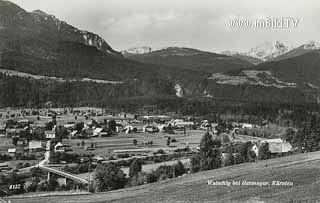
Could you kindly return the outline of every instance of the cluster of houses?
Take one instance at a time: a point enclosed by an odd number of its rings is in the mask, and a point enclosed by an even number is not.
[[[162,115],[142,116],[138,117],[137,115],[128,113],[120,113],[118,114],[112,115],[108,118],[115,118],[115,133],[123,132],[128,134],[131,133],[145,132],[149,133],[168,132],[167,129],[181,130],[190,129],[200,129],[212,132],[213,134],[217,134],[218,132],[216,128],[219,125],[216,123],[212,123],[207,120],[194,121],[196,120],[190,117],[178,118],[173,118],[172,116]],[[76,118],[73,122],[69,122],[62,125],[67,130],[69,139],[78,138],[103,137],[112,135],[107,127],[108,121],[102,118],[98,121],[88,118],[96,116],[105,116],[104,112],[101,110],[94,111],[72,110],[73,116],[84,116],[86,117],[85,121],[82,121],[82,125],[78,125],[79,123]],[[26,133],[31,133],[39,129],[44,129],[46,123],[42,122],[31,122],[24,118],[14,122],[11,126],[1,125],[0,123],[0,136],[13,137],[18,137]],[[266,140],[263,142],[268,142],[272,152],[279,152],[291,150],[290,144],[279,140]],[[251,129],[257,127],[252,124],[246,123],[232,123],[233,129],[229,133],[234,134],[240,129]],[[43,148],[43,142],[30,139],[32,140],[28,144],[28,150],[32,152]],[[56,131],[55,127],[51,130],[44,131],[44,135],[46,140],[55,139],[56,137]],[[50,117],[58,116],[64,114],[66,110],[61,112],[56,112],[51,110],[40,112],[40,113]],[[60,144],[55,147],[55,151],[63,151],[66,149]],[[39,112],[22,112],[21,115],[31,115],[35,114],[39,116]],[[252,149],[257,153],[259,143]],[[10,149],[10,155],[15,153],[14,149]]]

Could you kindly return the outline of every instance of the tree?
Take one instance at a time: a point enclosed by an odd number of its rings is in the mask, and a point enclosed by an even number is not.
[[[12,140],[12,144],[16,146],[17,146],[19,139],[18,137],[13,137]]]
[[[110,120],[108,123],[108,129],[112,132],[116,132],[116,121],[114,120]]]
[[[51,131],[53,129],[54,125],[55,124],[51,121],[50,120],[47,124],[46,122],[45,129],[47,131]]]
[[[243,160],[243,162],[246,162],[253,161],[255,157],[254,158],[254,153],[251,153],[252,151],[253,144],[250,142],[245,142],[247,143],[242,143],[240,146],[239,152],[240,156]]]
[[[133,145],[136,146],[137,146],[138,142],[135,138],[133,141]]]
[[[262,143],[261,145],[260,143],[258,157],[260,160],[264,160],[270,158],[271,153],[269,149],[269,143]]]
[[[296,133],[294,129],[290,128],[286,129],[286,132],[282,135],[282,139],[292,144],[292,142]]]
[[[224,159],[223,165],[226,166],[230,166],[235,164],[236,162],[234,154],[233,156],[234,150],[232,143],[227,147],[227,153]]]
[[[228,135],[227,134],[223,134],[222,137],[222,142],[225,143],[230,143],[230,139]]]
[[[166,145],[169,146],[170,146],[171,140],[169,136],[167,139]]]
[[[68,134],[68,132],[64,126],[61,125],[57,127],[56,130],[56,139],[58,142],[62,142],[62,140],[66,138]]]
[[[50,191],[55,191],[56,189],[59,185],[60,184],[56,181],[58,180],[54,178],[50,178],[48,182],[48,186],[47,184],[48,187],[47,190]]]
[[[206,133],[203,137],[200,142],[200,166],[201,170],[209,170],[217,168],[221,166],[221,153],[218,147],[220,147],[221,143],[222,142],[215,141],[217,140],[214,141],[211,134],[210,133]]]
[[[191,157],[191,171],[192,173],[196,173],[196,172],[200,171],[200,157],[199,155],[195,155]]]
[[[80,132],[82,131],[84,127],[84,123],[82,122],[78,122],[80,123],[76,123],[75,127],[75,131],[76,129],[79,133]]]
[[[129,177],[131,177],[131,178],[138,174],[142,169],[142,165],[140,161],[138,159],[134,159],[131,164],[129,170]]]
[[[138,173],[133,177],[130,179],[130,185],[133,186],[142,185],[148,182],[148,180],[149,174],[148,174],[144,172],[140,172]],[[157,179],[154,180],[157,181]]]
[[[95,177],[96,185],[96,189],[99,191],[106,191],[118,189],[122,188],[125,186],[126,182],[125,174],[123,172],[115,163],[109,163],[107,164],[101,164],[96,168]]]
[[[178,161],[178,163],[174,165],[173,164],[174,175],[175,177],[183,175],[186,171],[186,170],[182,162],[180,161]]]

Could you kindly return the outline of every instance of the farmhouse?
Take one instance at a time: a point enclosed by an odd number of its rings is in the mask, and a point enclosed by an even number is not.
[[[6,136],[9,137],[13,137],[18,136],[23,132],[25,132],[25,129],[23,128],[13,128],[11,129],[7,129],[6,132]]]
[[[64,146],[60,141],[59,143],[57,143],[54,147],[54,151],[57,152],[65,152],[66,150]]]
[[[136,132],[137,130],[138,129],[130,125],[129,125],[125,127],[124,126],[124,130],[126,134],[128,134],[132,132]]]
[[[6,134],[5,126],[1,126],[0,124],[0,136],[5,136]]]
[[[269,149],[272,154],[280,154],[287,153],[292,151],[292,146],[290,143],[286,142],[285,142],[280,138],[276,138],[274,139],[265,139],[260,141],[259,144],[255,144],[252,148],[256,155],[258,155],[259,151],[259,146],[264,143],[268,143],[269,145]]]
[[[155,133],[160,131],[159,130],[157,127],[149,125],[147,125],[143,127],[143,132]]]
[[[245,123],[243,123],[242,126],[242,128],[248,129],[252,129],[254,127],[253,124]]]
[[[170,124],[174,127],[179,128],[189,127],[194,125],[194,122],[190,121],[185,121],[182,119],[176,119],[172,120],[168,123]]]
[[[15,156],[16,152],[16,149],[14,148],[9,148],[8,150],[8,154],[11,156]]]
[[[9,167],[7,163],[0,163],[0,172],[4,171],[8,171],[12,168]]]
[[[54,139],[56,136],[54,131],[45,131],[46,140],[47,139]]]
[[[31,151],[37,151],[42,149],[42,142],[40,141],[30,141],[29,144],[28,148],[30,152]]]

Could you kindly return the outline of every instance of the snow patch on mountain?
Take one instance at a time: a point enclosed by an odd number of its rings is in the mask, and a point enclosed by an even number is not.
[[[263,61],[268,61],[273,59],[274,58],[286,53],[290,51],[295,48],[292,46],[287,46],[282,43],[278,41],[274,42],[276,43],[270,42],[266,42],[251,49],[247,52],[226,51],[225,51],[221,53],[227,55],[231,56],[240,55],[247,56],[259,59]]]
[[[266,42],[251,49],[247,52],[228,51],[224,51],[220,53],[225,55],[232,56],[236,56],[238,55],[251,57],[259,59],[263,61],[270,61],[275,58],[282,55],[287,53],[295,49],[300,48],[307,50],[315,50],[320,49],[320,43],[313,41],[306,42],[306,43],[298,47],[296,46],[287,46],[282,43],[278,41],[274,43],[270,42]]]

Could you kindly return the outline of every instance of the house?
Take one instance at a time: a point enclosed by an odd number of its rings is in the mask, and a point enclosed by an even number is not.
[[[201,121],[200,125],[200,129],[207,130],[213,131],[212,130],[213,128],[214,130],[215,126],[211,125],[208,120],[204,120],[202,121]]]
[[[64,126],[64,128],[68,129],[72,129],[76,126],[75,125],[74,123],[70,123],[62,125]]]
[[[160,131],[159,130],[157,127],[148,125],[143,127],[143,132],[155,133]]]
[[[165,130],[165,129],[169,126],[165,124],[161,124],[156,127],[159,129],[159,132],[164,132]]]
[[[254,152],[257,157],[258,157],[259,153],[259,148],[258,144],[254,144],[252,147],[252,151]]]
[[[18,136],[23,132],[25,132],[25,129],[23,128],[14,128],[10,129],[6,129],[6,136],[9,137],[13,137]]]
[[[54,151],[57,152],[65,152],[66,150],[64,146],[60,141],[59,143],[57,143],[54,147]]]
[[[55,132],[56,131],[45,131],[46,140],[47,139],[54,139],[56,137]]]
[[[0,163],[0,172],[4,171],[8,171],[12,169],[7,165],[9,164],[6,163]]]
[[[95,137],[107,136],[108,135],[108,131],[107,133],[103,128],[95,128],[93,131],[92,136]]]
[[[3,125],[2,127],[0,124],[0,136],[5,136],[6,134],[5,126]]]
[[[118,133],[122,131],[124,131],[124,129],[123,125],[117,123],[116,128],[116,132]]]
[[[97,137],[101,135],[101,133],[103,130],[103,128],[95,128],[93,131],[93,137]]]
[[[14,148],[9,148],[8,150],[8,154],[11,156],[15,156],[16,152],[16,149]]]
[[[264,143],[268,143],[269,145],[269,149],[272,155],[273,154],[282,154],[291,152],[293,148],[291,144],[282,140],[281,138],[276,138],[274,139],[268,139],[260,140],[259,144],[255,144],[252,148],[252,149],[255,153],[257,156],[259,153],[259,146]]]
[[[78,133],[78,132],[79,131],[75,130],[73,131],[69,134],[71,138],[75,138]]]
[[[22,126],[25,126],[29,125],[29,120],[25,119],[23,120],[16,121]]]
[[[132,127],[134,126],[129,125],[125,127],[124,126],[124,130],[126,134],[128,134],[132,132],[136,132],[137,130],[137,128]]]
[[[42,148],[42,142],[40,141],[30,141],[29,144],[29,148],[28,146],[29,151],[35,151],[43,149]]]
[[[253,124],[245,123],[243,123],[242,126],[242,128],[248,129],[252,129],[254,127]]]

